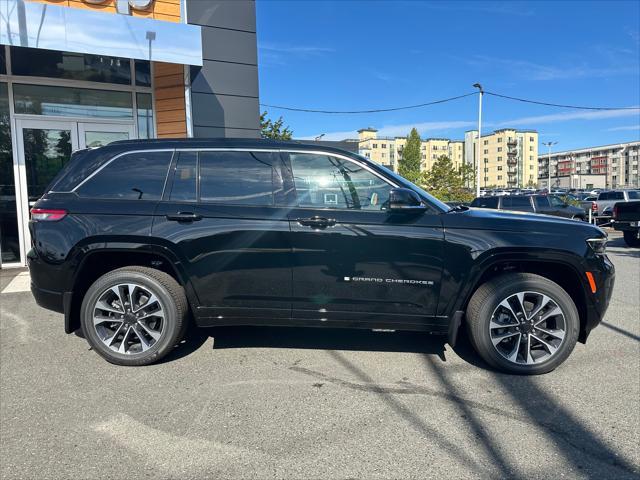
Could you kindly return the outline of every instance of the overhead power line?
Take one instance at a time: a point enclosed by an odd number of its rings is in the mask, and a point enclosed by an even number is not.
[[[551,103],[532,100],[509,96],[488,91],[484,91],[485,94],[506,99],[527,103],[556,107],[586,110],[640,110],[640,107],[594,107],[584,106],[568,105]]]
[[[439,100],[413,105],[399,107],[378,109],[363,110],[343,111],[322,110],[290,107],[266,104],[260,104],[262,107],[279,109],[284,110],[311,113],[334,114],[351,114],[374,113],[386,112],[403,110],[419,108],[447,102],[478,94],[477,92],[472,92],[466,94]]]
[[[260,103],[261,107],[277,109],[298,112],[328,114],[354,114],[377,113],[396,111],[420,108],[453,101],[478,94],[478,91],[438,100],[412,105],[388,108],[384,108],[363,110],[325,110],[293,107]],[[509,100],[552,107],[563,108],[586,110],[602,111],[621,110],[640,110],[640,107],[597,107],[563,104],[559,104],[515,97],[488,91],[484,91],[485,94]]]

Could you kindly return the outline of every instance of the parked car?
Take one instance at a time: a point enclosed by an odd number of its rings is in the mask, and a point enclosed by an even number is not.
[[[528,195],[530,196],[486,197],[478,197],[471,203],[470,207],[486,208],[537,213],[562,217],[578,220],[586,220],[586,215],[582,208],[570,205],[563,201],[561,197],[554,195]]]
[[[612,190],[599,193],[596,202],[598,215],[604,215],[603,211],[608,207],[611,207],[610,212],[616,202],[625,202],[633,200],[640,200],[640,191],[636,190]]]
[[[640,247],[640,201],[631,201],[627,202],[619,202],[614,205],[612,214],[613,220],[613,225],[614,229],[623,232],[625,243],[630,247]]]
[[[614,281],[614,268],[605,253],[607,234],[593,225],[553,217],[464,208],[451,208],[393,172],[357,154],[334,148],[300,143],[244,139],[115,141],[107,146],[75,153],[32,210],[30,226],[33,247],[27,255],[33,293],[39,305],[63,313],[66,333],[80,329],[95,352],[116,365],[145,365],[165,357],[183,337],[190,321],[201,327],[221,325],[269,325],[414,330],[445,334],[454,346],[460,326],[465,325],[476,350],[488,364],[507,372],[537,374],[551,371],[568,357],[577,341],[584,342],[606,312]]]

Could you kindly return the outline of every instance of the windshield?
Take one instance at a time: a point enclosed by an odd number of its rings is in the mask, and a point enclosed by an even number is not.
[[[454,210],[450,206],[439,200],[421,188],[397,174],[388,168],[382,165],[378,165],[376,166],[382,169],[391,177],[396,180],[400,183],[402,187],[406,187],[411,189],[415,191],[428,200],[432,204],[444,212],[448,212]],[[368,161],[371,161],[365,157],[358,155]]]
[[[631,199],[636,200],[640,199],[640,191],[629,191],[628,194],[628,198]]]

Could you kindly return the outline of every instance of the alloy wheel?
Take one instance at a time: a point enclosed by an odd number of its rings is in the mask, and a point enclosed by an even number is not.
[[[159,341],[163,334],[165,325],[165,311],[158,297],[146,287],[135,283],[123,283],[111,287],[103,291],[99,296],[93,308],[93,325],[98,338],[111,350],[118,353],[132,355],[144,352],[151,348]]]
[[[531,365],[541,363],[556,355],[565,340],[567,325],[564,313],[557,302],[549,296],[539,292],[531,291],[523,291],[511,295],[500,302],[493,312],[489,325],[490,338],[494,348],[501,356],[510,362],[521,365]]]

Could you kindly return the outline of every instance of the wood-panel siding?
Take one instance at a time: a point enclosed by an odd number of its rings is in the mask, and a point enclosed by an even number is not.
[[[157,138],[180,137],[187,137],[184,77],[183,65],[166,63],[154,62],[155,108],[156,115],[157,133]]]
[[[154,62],[154,86],[156,126],[156,134],[158,138],[169,137],[187,137],[186,119],[183,65]],[[130,9],[132,16],[150,18],[163,21],[180,22],[180,0],[154,0],[149,10],[142,10]],[[94,4],[81,0],[29,0],[42,3],[107,12],[116,14],[116,0],[106,0],[99,4]]]

